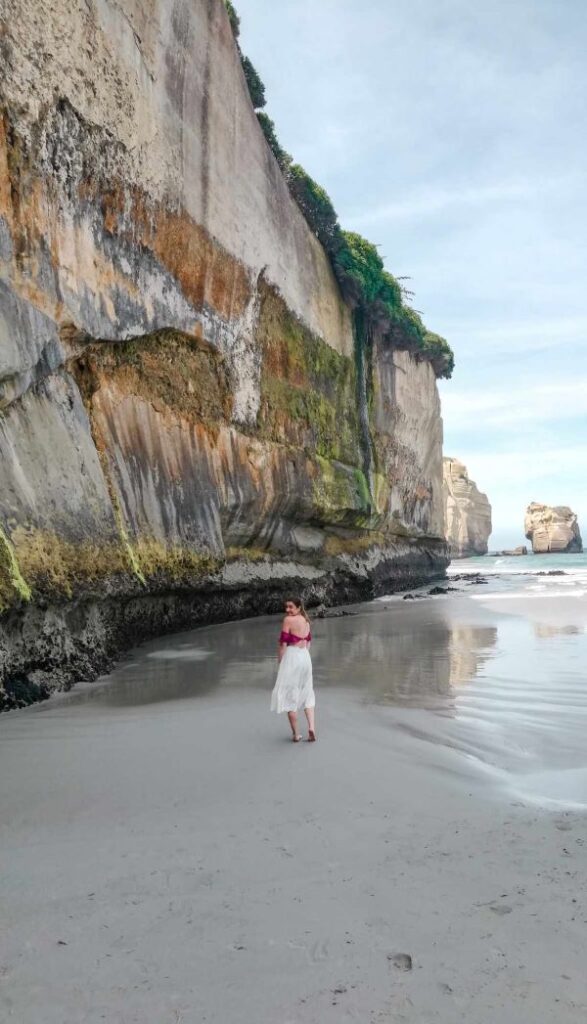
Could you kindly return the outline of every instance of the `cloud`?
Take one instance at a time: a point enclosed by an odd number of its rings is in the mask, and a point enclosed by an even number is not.
[[[502,386],[499,390],[477,392],[477,390],[457,391],[447,389],[443,399],[443,414],[452,431],[471,429],[472,423],[483,429],[504,430],[510,431],[512,427],[533,422],[541,426],[566,420],[584,417],[587,413],[587,375],[572,379],[547,383],[538,383],[525,387],[517,384],[513,387]]]
[[[419,219],[442,214],[455,208],[461,211],[465,207],[479,207],[491,204],[501,206],[505,203],[521,203],[530,201],[549,192],[559,193],[569,185],[568,178],[557,177],[544,181],[525,179],[492,183],[466,187],[439,187],[423,191],[419,194],[404,196],[392,202],[381,204],[369,209],[346,214],[346,222],[350,228],[365,228],[393,220]]]
[[[582,444],[563,447],[554,445],[550,448],[541,448],[537,451],[532,451],[525,447],[501,453],[481,453],[474,450],[464,451],[462,458],[474,478],[478,477],[482,481],[492,477],[501,488],[530,481],[541,481],[565,474],[570,470],[587,476],[587,448]],[[587,489],[587,482],[582,489]]]
[[[445,323],[444,329],[447,334],[462,351],[468,348],[477,352],[483,349],[486,357],[497,358],[513,352],[519,355],[564,347],[570,348],[575,343],[585,344],[587,340],[587,315],[567,316],[561,315],[554,318],[534,318],[521,322],[509,321],[485,326],[474,320],[450,320]]]

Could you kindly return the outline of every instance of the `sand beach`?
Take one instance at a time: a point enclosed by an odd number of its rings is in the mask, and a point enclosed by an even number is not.
[[[286,722],[267,711],[274,670],[275,617],[208,628],[155,641],[132,653],[108,678],[0,719],[1,924],[0,1019],[25,1024],[327,1024],[344,1021],[541,1024],[584,1021],[587,1008],[584,956],[587,934],[587,693],[584,674],[587,618],[582,578],[496,575],[484,584],[458,579],[449,594],[409,601],[399,596],[348,609],[352,614],[313,622],[319,743],[289,743]]]

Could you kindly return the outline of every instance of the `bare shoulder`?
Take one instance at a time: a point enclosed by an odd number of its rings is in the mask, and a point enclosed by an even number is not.
[[[290,631],[293,623],[294,623],[295,619],[294,617],[286,615],[283,620],[282,625],[282,629],[285,631]]]

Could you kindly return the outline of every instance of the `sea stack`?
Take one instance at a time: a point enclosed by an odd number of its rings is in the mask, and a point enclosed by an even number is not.
[[[576,514],[567,506],[550,506],[533,501],[527,508],[524,523],[525,536],[532,542],[533,553],[539,554],[548,553],[581,553],[583,549],[581,534]]]
[[[486,495],[478,490],[477,485],[469,478],[466,466],[459,460],[446,456],[443,460],[443,488],[445,519],[445,537],[450,546],[452,558],[458,558],[486,554],[488,549],[488,539],[492,531],[491,512],[491,505]]]

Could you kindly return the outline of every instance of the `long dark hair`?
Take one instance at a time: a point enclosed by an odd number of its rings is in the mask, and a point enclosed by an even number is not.
[[[285,603],[290,603],[299,608],[301,614],[309,624],[310,621],[307,613],[302,599],[298,597],[288,597]]]

